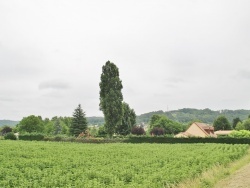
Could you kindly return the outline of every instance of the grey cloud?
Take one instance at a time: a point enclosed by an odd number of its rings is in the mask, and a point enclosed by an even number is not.
[[[250,71],[244,70],[240,70],[242,71],[239,71],[237,76],[240,78],[241,78],[245,79],[250,80]]]
[[[6,46],[1,45],[0,43],[0,63],[1,67],[0,72],[0,77],[8,76],[12,76],[17,77],[17,76],[22,77],[26,77],[29,75],[33,75],[31,76],[37,75],[43,72],[44,67],[42,67],[41,58],[42,60],[41,55],[35,54],[35,52],[31,52],[28,54],[23,54],[19,51],[23,51],[20,49],[10,49]]]
[[[140,0],[135,2],[131,0],[121,3],[115,0],[110,0],[110,4],[100,0],[89,1],[60,1],[56,4],[52,1],[20,1],[14,0],[12,1],[0,1],[0,21],[1,25],[0,46],[0,81],[1,85],[0,104],[5,107],[0,108],[1,117],[19,119],[27,115],[36,113],[43,116],[70,115],[77,104],[81,103],[90,116],[102,113],[99,110],[99,82],[103,64],[109,59],[118,66],[123,84],[124,100],[130,104],[138,114],[156,110],[164,110],[168,104],[173,109],[188,107],[197,108],[250,108],[248,101],[250,90],[246,87],[250,79],[249,61],[250,37],[249,33],[250,23],[250,1],[245,0],[241,1],[234,0],[190,1]],[[226,98],[231,99],[234,103],[221,100]],[[18,113],[13,113],[13,109],[17,109]],[[239,91],[234,93],[235,87]],[[13,97],[14,102],[10,102]]]
[[[166,80],[167,81],[171,83],[179,83],[184,82],[184,79],[183,79],[179,77],[171,77]]]
[[[62,90],[68,89],[70,88],[69,84],[66,83],[62,81],[45,81],[47,82],[43,82],[39,84],[39,88],[40,90],[49,89],[54,89],[59,90],[57,89]]]

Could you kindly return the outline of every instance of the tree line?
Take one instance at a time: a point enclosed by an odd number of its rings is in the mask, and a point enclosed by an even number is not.
[[[111,138],[114,134],[125,135],[130,134],[132,129],[136,124],[136,115],[134,109],[131,108],[128,103],[123,101],[122,89],[123,87],[121,79],[119,77],[119,70],[117,66],[109,61],[102,67],[101,80],[99,85],[100,87],[100,102],[99,106],[101,111],[103,112],[105,121],[104,126],[100,130],[101,134],[106,134]],[[80,103],[73,113],[73,117],[53,117],[51,120],[47,118],[44,119],[40,116],[31,115],[22,119],[15,128],[15,131],[31,133],[34,132],[50,134],[56,135],[60,134],[64,134],[74,136],[78,136],[90,131],[88,128],[88,122],[85,113],[82,108]],[[5,132],[11,130],[4,127],[1,132]],[[95,132],[94,127],[91,131]]]
[[[152,135],[175,134],[186,130],[187,128],[192,122],[197,121],[207,123],[211,121],[211,117],[217,116],[213,121],[214,130],[229,130],[233,129],[238,130],[250,130],[250,117],[242,122],[240,117],[233,118],[231,124],[225,115],[234,113],[229,110],[220,111],[218,116],[218,112],[208,109],[200,110],[187,108],[176,111],[166,112],[160,111],[148,113],[140,116],[139,115],[141,126],[136,126],[136,118],[138,119],[134,110],[123,99],[122,91],[123,87],[122,82],[119,76],[119,69],[114,63],[107,61],[105,65],[103,65],[99,84],[100,88],[99,97],[100,102],[99,107],[104,115],[104,125],[97,128],[88,126],[88,121],[80,103],[74,111],[72,117],[58,117],[56,116],[50,119],[46,118],[44,119],[40,116],[31,115],[22,119],[14,129],[17,132],[25,132],[30,133],[35,132],[56,135],[63,134],[78,137],[76,136],[87,134],[112,137],[114,134],[119,135],[127,135],[131,133],[139,135],[146,134],[142,120],[145,122],[149,122],[148,132],[147,133]],[[3,133],[9,132],[13,128],[5,127],[0,131]],[[95,118],[96,122],[100,123],[101,119],[99,118]],[[242,114],[242,110],[237,111]],[[204,117],[200,119],[199,117]]]

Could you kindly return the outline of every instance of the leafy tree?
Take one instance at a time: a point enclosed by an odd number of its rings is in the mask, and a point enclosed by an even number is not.
[[[173,121],[169,119],[164,115],[153,115],[150,121],[150,128],[152,129],[156,127],[159,128],[163,128],[165,132],[165,134],[175,134],[180,132],[184,130],[184,126],[177,122]]]
[[[118,125],[117,129],[117,133],[123,135],[128,135],[131,131],[132,127],[135,126],[136,122],[136,115],[133,109],[130,108],[130,107],[127,103],[123,102],[123,112],[122,121],[120,125]]]
[[[105,126],[103,125],[101,126],[99,126],[97,133],[98,136],[101,137],[105,137],[107,134],[106,129],[105,131]]]
[[[243,126],[245,129],[246,130],[250,130],[250,118],[248,119],[243,122]]]
[[[165,134],[165,132],[163,128],[155,127],[150,131],[151,136],[152,135],[158,136],[163,135]]]
[[[239,117],[235,118],[234,117],[232,124],[232,128],[235,129],[237,124],[237,123],[242,122]]]
[[[58,119],[56,119],[54,123],[54,133],[55,135],[63,133],[62,132],[62,127],[60,123],[60,120]]]
[[[231,130],[232,128],[228,120],[225,116],[220,116],[216,119],[215,119],[214,123],[214,127],[215,131],[220,130]]]
[[[54,125],[53,121],[49,121],[45,124],[44,128],[44,132],[48,134],[53,134],[54,132]]]
[[[119,71],[115,64],[108,61],[102,68],[101,81],[99,85],[100,85],[100,110],[103,111],[105,120],[105,128],[109,136],[112,137],[118,125],[120,125],[122,120],[122,110],[123,112],[122,106],[123,96],[121,91],[123,87],[122,82],[119,77]]]
[[[144,129],[142,127],[138,126],[134,126],[131,131],[132,134],[137,135],[145,135],[146,134]]]
[[[87,129],[89,130],[88,131],[90,135],[94,137],[97,136],[98,132],[98,129],[95,127],[91,127]]]
[[[13,132],[7,132],[9,133],[5,134],[4,138],[7,140],[17,140],[17,138],[14,134]]]
[[[161,118],[161,117],[165,116],[163,115],[154,114],[154,116],[153,114],[150,120],[150,124],[149,122],[151,129]]]
[[[4,135],[10,132],[12,132],[12,128],[8,126],[4,126],[1,130],[1,135]]]
[[[23,118],[18,125],[18,130],[21,132],[29,132],[27,133],[36,132],[42,132],[44,131],[44,127],[43,122],[39,117],[33,115],[29,115],[31,116],[25,117]]]
[[[49,118],[45,118],[43,122],[44,122],[45,126],[48,122],[49,124],[50,119],[49,121]]]
[[[71,122],[70,133],[72,135],[77,136],[81,133],[86,131],[87,127],[87,120],[85,116],[85,112],[83,112],[83,111],[80,104],[79,104],[77,108],[75,110],[73,114],[72,123]]]
[[[238,122],[235,128],[235,130],[239,131],[240,130],[245,130],[245,128],[242,122]]]

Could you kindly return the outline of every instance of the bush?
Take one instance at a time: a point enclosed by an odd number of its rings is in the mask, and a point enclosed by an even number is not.
[[[12,132],[12,128],[8,126],[4,126],[1,131],[1,135],[5,135],[6,134]]]
[[[234,138],[250,138],[250,131],[245,130],[241,130],[239,131],[234,131],[228,135],[231,137]]]
[[[32,141],[33,140],[40,141],[44,139],[44,135],[40,133],[27,133],[25,134],[20,134],[19,136],[19,140],[27,140]]]
[[[8,132],[10,133],[6,133],[4,137],[6,140],[16,140],[17,139],[13,132]]]
[[[164,135],[165,133],[164,129],[159,127],[154,127],[150,132],[151,135],[156,136]]]
[[[136,126],[132,128],[131,133],[135,135],[144,135],[145,133],[145,131],[142,127]]]

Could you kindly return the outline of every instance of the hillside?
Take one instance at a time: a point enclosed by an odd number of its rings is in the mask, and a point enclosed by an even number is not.
[[[234,118],[238,117],[242,120],[247,119],[247,118],[250,114],[250,110],[227,110],[215,111],[208,109],[199,109],[186,108],[182,109],[165,112],[163,111],[156,111],[143,114],[137,116],[137,124],[144,122],[144,123],[148,123],[152,115],[156,114],[165,115],[170,119],[176,121],[186,124],[190,122],[190,121],[199,120],[205,123],[207,123],[212,124],[215,119],[220,115],[224,115],[228,118],[229,122],[232,122]],[[103,117],[87,117],[89,124],[94,125],[101,125],[105,122]]]
[[[153,114],[161,114],[165,115],[172,120],[177,121],[183,123],[187,123],[191,121],[197,120],[201,120],[202,122],[212,124],[213,122],[218,116],[223,115],[227,117],[230,123],[231,122],[232,122],[234,118],[238,117],[242,120],[247,119],[247,118],[250,114],[250,110],[227,110],[215,111],[208,109],[197,109],[186,108],[182,109],[166,112],[160,111],[152,112],[144,114],[137,116],[137,123],[145,122],[145,123],[149,122],[150,118]]]
[[[0,120],[0,127],[5,126],[3,125],[13,126],[17,125],[19,122],[18,121],[6,120]]]

